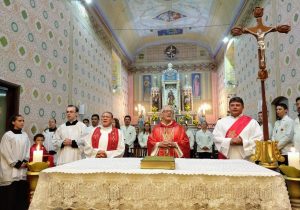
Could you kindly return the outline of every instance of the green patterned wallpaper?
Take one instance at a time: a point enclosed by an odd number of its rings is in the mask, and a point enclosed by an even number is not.
[[[85,104],[86,108],[85,117],[90,117],[92,113],[100,113],[105,110],[110,110],[112,98],[111,89],[109,85],[111,78],[111,49],[105,45],[103,41],[99,39],[90,25],[88,18],[81,17],[81,13],[77,11],[77,2],[71,2],[59,0],[39,1],[41,0],[27,0],[21,1],[9,0],[5,0],[0,3],[1,18],[0,33],[0,60],[1,64],[0,79],[21,85],[20,108],[20,113],[25,116],[25,130],[31,137],[45,128],[50,117],[55,117],[60,125],[65,119],[65,108],[68,103],[79,104]]]
[[[272,33],[268,34],[265,39],[266,47],[266,55],[267,69],[269,72],[269,77],[266,82],[266,93],[268,108],[270,109],[270,105],[273,100],[279,96],[283,96],[289,99],[289,115],[294,118],[296,117],[295,102],[295,98],[300,95],[300,73],[299,68],[300,52],[300,27],[299,16],[300,2],[296,0],[278,0],[274,1],[268,0],[263,4],[264,10],[264,15],[263,20],[266,25],[272,25],[289,24],[292,28],[288,34]],[[236,74],[239,85],[237,91],[237,95],[241,96],[245,101],[246,106],[245,109],[246,113],[255,117],[258,110],[258,102],[261,98],[260,81],[256,80],[258,71],[257,48],[257,43],[254,37],[250,35],[243,35],[236,39],[235,44],[235,48]],[[249,26],[254,26],[257,22],[253,19]]]

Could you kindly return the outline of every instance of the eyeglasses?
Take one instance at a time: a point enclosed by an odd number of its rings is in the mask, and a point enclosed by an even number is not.
[[[73,111],[66,111],[66,113],[76,113]]]
[[[100,117],[104,118],[111,118],[111,116],[109,115],[104,115]]]

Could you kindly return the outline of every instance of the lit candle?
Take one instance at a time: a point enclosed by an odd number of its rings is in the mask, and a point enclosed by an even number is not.
[[[33,152],[33,162],[43,162],[43,150],[40,150],[40,145],[37,145],[37,149],[36,147],[37,150]]]
[[[292,147],[291,150],[291,152],[288,152],[288,165],[296,168],[300,170],[300,155],[298,151],[297,153],[294,147]]]

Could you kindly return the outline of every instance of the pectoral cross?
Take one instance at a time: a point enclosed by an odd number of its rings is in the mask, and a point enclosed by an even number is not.
[[[264,81],[268,78],[268,73],[266,69],[265,52],[265,46],[264,39],[267,34],[271,32],[287,33],[290,31],[291,27],[288,25],[280,25],[276,27],[268,26],[267,26],[262,23],[263,10],[264,9],[260,7],[256,7],[253,12],[255,19],[256,17],[257,25],[254,27],[245,28],[239,27],[235,27],[231,29],[231,34],[234,36],[239,36],[243,34],[249,34],[253,35],[257,39],[258,47],[258,56],[259,68],[258,77],[261,81],[262,104],[263,124],[263,129],[264,139],[265,141],[269,140],[268,123],[267,111],[265,91],[265,85]]]

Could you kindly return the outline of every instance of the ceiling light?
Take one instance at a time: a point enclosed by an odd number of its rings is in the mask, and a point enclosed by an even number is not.
[[[229,40],[228,36],[227,38],[226,36],[223,40],[224,43],[227,43]]]
[[[89,4],[93,1],[91,0],[85,0],[86,3]]]

